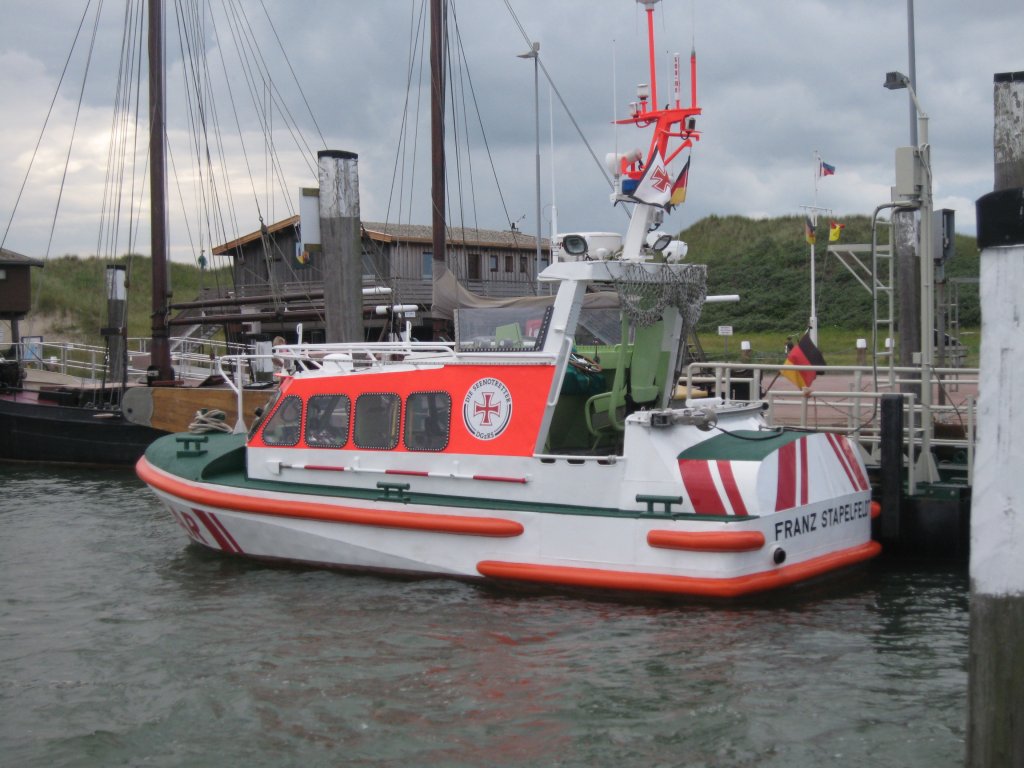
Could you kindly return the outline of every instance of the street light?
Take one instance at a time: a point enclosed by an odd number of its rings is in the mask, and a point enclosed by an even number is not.
[[[535,143],[536,147],[535,166],[536,198],[536,242],[535,269],[536,291],[540,295],[540,285],[539,276],[542,258],[541,251],[541,226],[540,171],[540,144],[539,121],[539,53],[540,45],[539,41],[533,41],[529,52],[517,55],[521,59],[533,59],[534,63],[535,117]]]
[[[920,213],[920,290],[921,294],[920,323],[920,362],[922,374],[921,401],[923,415],[922,424],[922,445],[921,458],[927,482],[939,479],[930,450],[932,430],[931,408],[932,402],[932,375],[935,340],[934,267],[932,233],[932,171],[930,163],[930,146],[928,142],[928,117],[922,108],[910,78],[901,72],[892,71],[887,73],[883,86],[891,90],[908,89],[917,115],[919,144],[915,149],[913,168],[913,183],[920,179],[920,188],[916,195]],[[897,189],[901,188],[901,181],[907,181],[897,178]]]

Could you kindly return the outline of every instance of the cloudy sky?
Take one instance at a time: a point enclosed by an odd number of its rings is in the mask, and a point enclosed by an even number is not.
[[[172,144],[171,235],[175,259],[190,260],[202,248],[294,213],[301,188],[316,185],[313,154],[323,148],[351,150],[359,155],[362,218],[429,224],[428,117],[426,89],[418,90],[420,53],[409,63],[423,0],[261,0],[211,0],[206,35],[211,82],[227,69],[231,90],[213,84],[223,146],[214,152],[215,163],[230,168],[230,196],[219,186],[222,222],[204,235],[204,224],[187,223],[181,209],[197,210],[189,171],[186,110],[177,97],[182,81],[176,20],[169,20],[168,129]],[[881,87],[887,70],[908,72],[907,3],[890,0],[664,0],[656,11],[660,101],[671,93],[671,54],[683,54],[685,99],[690,45],[697,50],[702,139],[694,150],[687,203],[668,218],[666,229],[680,229],[709,214],[758,216],[799,214],[815,201],[815,151],[837,171],[818,182],[816,202],[836,215],[867,214],[890,198],[894,148],[910,142],[908,94]],[[448,112],[461,137],[458,157],[449,149],[449,178],[462,178],[449,206],[451,223],[536,232],[533,64],[516,56],[529,48],[524,35],[541,42],[540,58],[597,157],[646,145],[647,135],[632,127],[612,129],[612,117],[622,117],[638,83],[648,81],[644,12],[631,0],[454,0],[453,36],[462,44],[454,67],[458,100],[471,107]],[[108,0],[95,23],[96,0],[4,0],[0,40],[0,238],[25,183],[4,247],[32,256],[102,253],[112,236],[100,234],[115,79],[126,5]],[[1024,4],[1017,0],[919,0],[915,7],[918,95],[929,120],[936,207],[954,208],[959,232],[974,233],[974,200],[992,188],[992,74],[1024,70]],[[624,230],[625,216],[609,206],[607,184],[557,99],[549,122],[549,87],[541,73],[542,232],[549,232],[553,201],[560,231]],[[276,88],[307,144],[297,148],[284,118],[276,110],[257,113],[237,61],[238,31],[224,20],[245,13],[272,79],[252,90],[259,101]],[[283,190],[275,193],[267,142],[256,128],[263,115],[271,123]],[[84,27],[59,93],[56,88],[80,23]],[[85,49],[96,23],[95,45],[84,90]],[[141,223],[134,250],[148,254],[148,227]],[[39,136],[55,93],[54,110],[41,141]],[[76,139],[69,157],[68,139],[77,118]],[[127,249],[128,234],[115,240],[118,251]]]

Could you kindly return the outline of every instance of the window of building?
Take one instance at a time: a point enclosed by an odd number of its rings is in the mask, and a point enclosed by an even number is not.
[[[498,272],[498,259],[497,255],[493,254],[489,258],[489,268],[491,272]]]
[[[481,254],[468,254],[467,259],[467,278],[471,280],[481,280]]]
[[[514,256],[510,254],[506,254],[504,258],[504,271],[510,274],[514,272]]]
[[[432,276],[432,265],[433,257],[432,252],[423,252],[422,257],[422,279],[430,279]]]
[[[398,395],[390,393],[368,393],[359,396],[356,401],[353,429],[353,437],[355,445],[360,448],[369,448],[387,450],[394,449],[398,445],[401,401]]]
[[[415,451],[441,451],[448,445],[451,414],[451,396],[445,392],[423,392],[410,394],[406,401],[406,411],[404,433],[405,448]]]
[[[528,257],[524,255],[520,255],[520,273],[526,274],[529,270],[528,265]]]
[[[276,446],[295,446],[299,441],[302,422],[302,399],[296,396],[288,396],[282,400],[271,416],[262,432],[264,444]]]
[[[305,441],[308,446],[319,448],[342,448],[348,440],[350,405],[350,398],[344,395],[317,395],[309,398],[305,426]]]
[[[365,251],[362,254],[362,274],[365,276],[376,277],[378,272],[375,258],[373,253]]]

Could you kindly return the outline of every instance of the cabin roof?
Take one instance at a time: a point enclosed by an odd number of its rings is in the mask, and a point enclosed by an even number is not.
[[[44,262],[40,260],[28,257],[7,249],[0,248],[0,266],[36,266],[40,267],[44,266]]]
[[[447,244],[481,248],[508,248],[520,250],[531,250],[536,248],[536,237],[517,230],[490,230],[474,228],[448,227]],[[363,234],[373,241],[385,243],[411,242],[428,244],[432,242],[432,228],[428,225],[398,224],[363,221],[361,225]],[[212,248],[213,255],[221,255],[259,239],[262,234],[260,229],[226,243]],[[271,234],[298,225],[300,217],[295,215],[267,226],[266,233]],[[541,248],[549,250],[549,239],[541,238]]]

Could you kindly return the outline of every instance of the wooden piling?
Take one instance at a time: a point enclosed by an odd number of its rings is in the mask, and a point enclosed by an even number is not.
[[[318,153],[320,210],[319,214],[320,236],[323,258],[323,273],[325,316],[325,340],[329,343],[364,341],[362,315],[362,269],[358,175],[358,156],[350,151],[324,150]]]
[[[1024,765],[1024,654],[1019,653],[1024,630],[1024,472],[1024,371],[1019,363],[1024,352],[1024,301],[1019,288],[1024,282],[1024,72],[995,75],[995,191],[977,200],[978,245],[981,249],[980,293],[983,310],[977,447],[971,521],[971,589],[967,753],[967,765],[974,768]]]
[[[903,421],[903,397],[896,394],[888,394],[882,396],[881,405],[880,437],[881,441],[880,465],[881,509],[879,537],[885,545],[899,544],[901,536],[901,511],[903,500],[903,452],[904,448]]]

